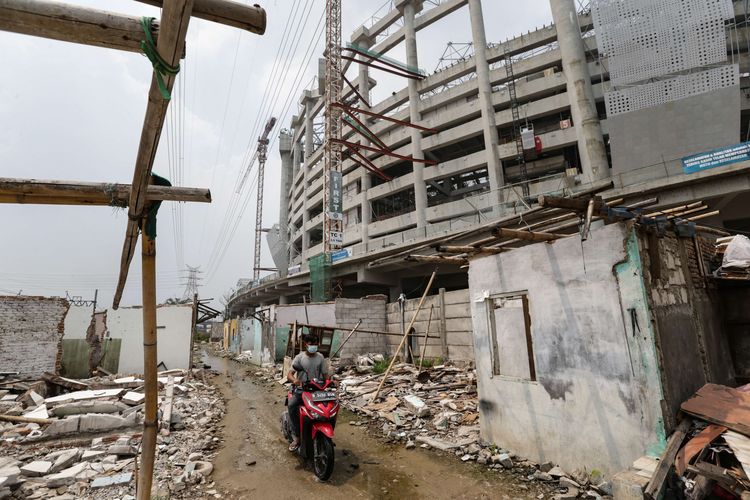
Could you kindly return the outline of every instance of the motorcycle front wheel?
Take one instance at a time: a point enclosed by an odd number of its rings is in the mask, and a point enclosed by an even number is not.
[[[327,481],[332,474],[334,465],[334,449],[332,441],[328,437],[321,433],[316,436],[314,443],[314,452],[313,461],[315,476],[322,481]]]

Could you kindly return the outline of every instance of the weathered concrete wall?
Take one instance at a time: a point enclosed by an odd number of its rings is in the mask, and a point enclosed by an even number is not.
[[[713,290],[709,290],[699,268],[695,239],[689,238],[679,238],[671,233],[661,237],[651,236],[641,237],[641,243],[646,287],[649,292],[650,306],[656,326],[656,344],[659,352],[665,401],[669,412],[665,417],[668,432],[674,427],[680,404],[707,382],[731,384],[734,378],[728,340],[722,329],[718,298]]]
[[[90,374],[89,365],[89,361],[91,354],[91,349],[89,344],[86,339],[88,330],[91,326],[92,321],[93,311],[91,306],[81,306],[71,305],[64,323],[64,330],[62,362],[61,374],[67,377],[74,378],[87,378]]]
[[[445,305],[445,331],[448,358],[452,360],[469,361],[474,361],[474,347],[472,337],[472,320],[469,302],[469,290],[458,290],[444,293]],[[429,321],[429,336],[440,337],[443,314],[439,294],[427,297],[414,325],[417,336],[420,353],[422,348],[422,337],[427,329]],[[387,304],[387,327],[389,332],[398,333],[402,332],[400,307],[398,301]],[[443,351],[443,341],[439,338],[429,338],[427,343],[426,358],[446,357]],[[408,325],[419,303],[419,299],[408,299],[405,304],[405,327]],[[388,337],[390,353],[392,355],[402,338],[396,336]]]
[[[214,322],[211,324],[210,335],[210,341],[215,342],[219,341],[223,339],[223,322]]]
[[[386,303],[385,298],[373,298],[351,299],[340,298],[335,300],[335,312],[336,326],[341,329],[336,334],[335,345],[343,341],[361,318],[360,329],[378,332],[386,332]],[[371,333],[355,332],[340,351],[340,359],[352,359],[361,354],[372,353],[386,354],[388,350],[387,336]]]
[[[70,307],[67,299],[30,296],[0,296],[0,371],[17,372],[23,376],[33,378],[41,376],[45,372],[57,373],[61,367],[62,353],[62,342],[65,318]]]
[[[309,324],[317,326],[323,326],[336,327],[336,307],[334,302],[319,303],[280,305],[272,305],[271,320],[274,326],[275,346],[275,361],[279,362],[283,360],[290,330],[289,325],[295,322],[303,324]]]
[[[727,283],[719,290],[722,301],[724,317],[724,322],[729,339],[734,368],[740,383],[750,383],[750,309],[748,305],[750,301],[750,289],[747,285],[736,283]]]
[[[157,363],[162,363],[167,369],[190,368],[191,351],[192,305],[173,305],[157,307]],[[141,374],[143,370],[143,321],[141,308],[119,308],[121,309],[108,311],[107,326],[109,333],[109,338],[121,340],[118,372],[124,374]]]
[[[613,473],[626,467],[646,451],[657,455],[664,446],[665,438],[660,404],[662,394],[653,333],[649,316],[637,239],[624,225],[614,224],[593,230],[589,239],[582,243],[579,237],[570,237],[551,243],[539,243],[500,255],[477,258],[471,261],[469,280],[480,403],[480,424],[483,438],[538,462],[553,461],[570,470],[584,468]],[[495,311],[495,296],[519,293],[527,293],[535,375],[532,380],[495,374],[492,341],[493,329],[489,314]],[[631,332],[630,316],[638,317],[640,330]],[[528,362],[528,351],[514,353]]]

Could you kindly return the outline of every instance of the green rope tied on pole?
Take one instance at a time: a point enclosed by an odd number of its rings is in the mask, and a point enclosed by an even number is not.
[[[179,62],[176,66],[172,66],[165,61],[158,52],[152,36],[151,30],[152,24],[155,18],[151,17],[141,17],[141,25],[145,33],[146,39],[141,41],[140,46],[146,57],[151,61],[156,77],[159,89],[164,99],[171,100],[171,95],[164,82],[164,76],[171,75],[177,75],[180,70]]]

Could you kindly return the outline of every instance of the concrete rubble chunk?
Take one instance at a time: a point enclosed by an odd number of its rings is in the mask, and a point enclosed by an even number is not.
[[[78,448],[73,448],[75,449],[65,450],[56,457],[52,466],[50,472],[53,473],[60,471],[68,467],[78,460],[81,452]]]
[[[21,474],[28,477],[37,477],[47,475],[51,470],[53,463],[49,461],[37,460],[29,463],[25,465],[20,468]]]
[[[127,405],[114,401],[85,400],[59,404],[54,407],[53,412],[55,416],[62,417],[72,415],[76,415],[94,413],[102,414],[117,413],[127,409]]]
[[[100,390],[90,390],[76,391],[45,399],[46,404],[55,403],[60,403],[68,401],[74,401],[90,399],[105,398],[117,396],[123,392],[123,389],[104,389]]]
[[[81,460],[88,461],[95,460],[104,456],[106,452],[102,450],[85,450],[81,456]]]
[[[79,414],[61,419],[53,420],[50,425],[47,426],[43,433],[46,436],[51,437],[64,435],[78,432],[80,418]]]
[[[32,410],[24,414],[23,416],[28,418],[32,418],[45,419],[49,418],[49,415],[47,407],[44,403],[39,405]]]
[[[81,415],[79,428],[80,432],[95,432],[107,430],[134,426],[138,424],[137,414],[133,413],[127,417],[121,417],[117,415],[103,414],[91,414]]]
[[[427,444],[431,447],[438,449],[442,451],[446,451],[460,447],[460,444],[448,442],[427,436],[420,435],[415,438],[416,442]]]
[[[60,486],[73,484],[76,480],[76,476],[82,472],[88,467],[88,463],[79,463],[57,473],[45,477],[46,481],[46,486],[49,488],[56,488]]]
[[[565,471],[560,468],[559,466],[555,466],[550,470],[548,472],[549,475],[556,479],[560,479],[559,478],[567,475]]]
[[[125,394],[121,399],[122,402],[128,405],[133,406],[140,404],[145,400],[145,394],[137,392],[131,391]]]
[[[13,486],[20,482],[21,471],[18,466],[7,466],[1,469],[0,470],[0,487],[4,487]]]
[[[415,415],[419,417],[423,417],[429,415],[430,409],[427,405],[422,399],[417,396],[413,395],[408,395],[404,397],[407,409]]]
[[[126,484],[130,483],[133,477],[133,473],[124,473],[111,476],[98,477],[93,480],[91,484],[91,488],[101,488],[109,486],[117,485]]]

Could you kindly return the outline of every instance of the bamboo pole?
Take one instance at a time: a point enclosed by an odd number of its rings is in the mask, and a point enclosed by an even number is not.
[[[720,214],[720,210],[717,210],[703,214],[687,218],[684,220],[693,221],[700,220],[718,215]]]
[[[34,423],[42,425],[50,424],[53,420],[41,418],[37,418],[18,416],[0,414],[0,421],[4,421],[16,423]]]
[[[113,302],[113,308],[118,309],[126,281],[130,263],[136,250],[139,229],[138,224],[143,215],[147,200],[145,196],[150,179],[156,151],[170,101],[164,99],[158,84],[156,75],[152,75],[152,79],[148,97],[148,101],[135,166],[129,202],[128,219],[120,266],[120,272]],[[193,5],[193,0],[164,0],[161,29],[156,50],[169,66],[174,66],[178,64],[185,39]],[[175,80],[175,75],[168,74],[163,79],[166,89],[171,93]]]
[[[131,186],[127,184],[118,184],[48,180],[4,178],[0,178],[0,202],[13,203],[59,204],[72,205],[82,204],[91,205],[103,205],[126,206],[129,200]],[[146,202],[161,201],[202,202],[211,203],[211,194],[209,189],[148,185],[146,192]]]
[[[399,353],[401,350],[408,336],[408,333],[411,329],[425,301],[433,282],[437,272],[435,269],[432,274],[428,283],[419,302],[416,310],[408,326],[405,330],[400,343],[396,350],[394,355],[387,369],[384,374],[380,384],[373,398],[373,401],[377,400],[387,377],[391,370]]]
[[[137,500],[149,500],[151,496],[157,434],[158,385],[157,376],[157,347],[156,324],[156,241],[145,233],[146,219],[142,220],[142,281],[144,384],[145,399],[144,403],[144,427],[141,448],[141,466],[137,486]]]
[[[424,343],[421,354],[420,353],[419,371],[421,371],[424,357],[426,352],[428,337],[432,314],[434,309],[434,304],[431,304],[427,325],[423,341]]]
[[[460,265],[467,265],[470,263],[467,259],[459,257],[448,257],[437,255],[408,255],[405,259],[406,261],[424,263],[445,264]]]
[[[493,230],[493,235],[499,238],[506,237],[522,240],[535,241],[539,242],[542,241],[551,241],[569,236],[569,235],[556,234],[543,232],[536,232],[503,228],[497,228]]]
[[[133,52],[141,52],[140,42],[144,37],[140,16],[132,16],[48,0],[0,0],[0,30],[69,42]],[[151,32],[154,40],[158,40],[158,23],[153,23]]]
[[[345,339],[340,345],[336,351],[328,358],[332,360],[340,351],[341,351],[343,347],[350,338],[357,330],[360,325],[361,325],[362,321],[360,318],[357,323],[353,329],[350,332]]]
[[[505,252],[506,250],[497,248],[485,247],[479,247],[471,245],[439,245],[435,247],[436,252],[458,254],[472,254],[476,253],[483,254],[497,254]]]

